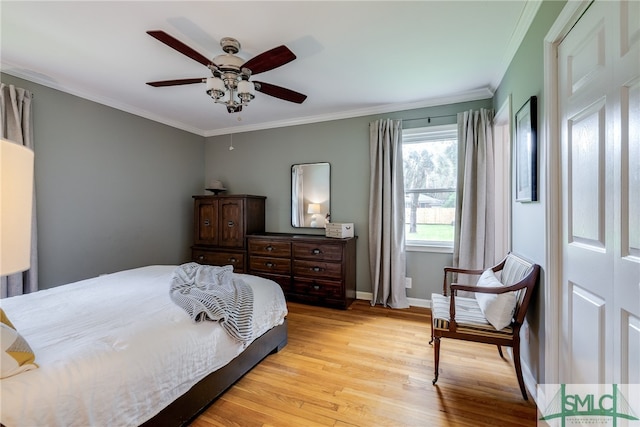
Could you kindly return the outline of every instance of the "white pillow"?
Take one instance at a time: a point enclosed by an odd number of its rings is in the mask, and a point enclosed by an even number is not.
[[[0,307],[0,378],[4,378],[15,375],[27,370],[34,369],[38,367],[35,363],[35,356],[28,344],[24,339],[17,331],[2,309]]]
[[[501,294],[475,293],[475,296],[482,312],[490,324],[494,326],[496,330],[500,330],[510,325],[516,306],[516,292],[508,292]],[[481,287],[500,287],[504,286],[498,279],[491,269],[487,269],[481,276],[478,281],[476,286]]]

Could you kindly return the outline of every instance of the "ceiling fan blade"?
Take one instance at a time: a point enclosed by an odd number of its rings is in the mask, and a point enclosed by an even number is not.
[[[267,83],[254,81],[256,90],[268,95],[288,101],[300,104],[307,98],[307,96],[289,89]]]
[[[253,75],[274,69],[294,60],[296,57],[294,53],[285,46],[281,45],[268,51],[261,53],[248,61],[241,67],[250,69]]]
[[[206,81],[206,78],[190,78],[186,79],[182,79],[170,80],[161,81],[147,82],[148,85],[155,87],[162,87],[169,86],[184,85],[198,83],[202,83]]]
[[[161,42],[181,53],[186,56],[206,66],[207,66],[213,63],[206,57],[172,36],[160,30],[154,30],[150,31],[147,31],[147,33]]]

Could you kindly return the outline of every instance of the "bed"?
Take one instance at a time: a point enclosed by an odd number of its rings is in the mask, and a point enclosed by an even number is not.
[[[33,350],[38,367],[0,380],[0,422],[7,427],[42,425],[57,426],[117,425],[122,426],[153,425],[184,425],[194,418],[224,391],[266,356],[281,349],[287,341],[286,304],[280,286],[272,281],[251,275],[237,274],[253,291],[253,338],[243,343],[233,338],[217,322],[207,321],[194,323],[186,312],[171,300],[168,287],[177,266],[150,266],[115,273],[0,301],[0,306],[15,328]]]

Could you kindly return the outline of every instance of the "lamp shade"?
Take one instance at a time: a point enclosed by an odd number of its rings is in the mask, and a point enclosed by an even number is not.
[[[245,96],[249,98],[249,99],[253,99],[254,97],[254,85],[248,81],[244,80],[242,80],[238,83],[237,87],[237,91],[240,96]]]
[[[307,213],[310,214],[318,214],[322,211],[319,210],[321,209],[319,203],[311,203],[308,205],[308,209]]]
[[[0,202],[0,275],[7,275],[27,270],[30,266],[30,253],[32,210],[34,154],[30,149],[16,143],[0,138],[0,185],[1,189]]]

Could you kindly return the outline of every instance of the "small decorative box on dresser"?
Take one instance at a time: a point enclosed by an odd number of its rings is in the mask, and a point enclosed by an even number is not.
[[[289,300],[345,309],[354,301],[356,294],[356,238],[337,239],[314,235],[266,233],[248,235],[248,273],[272,279],[280,284]]]
[[[201,264],[205,264],[221,266],[226,265],[233,265],[235,272],[242,273],[247,271],[246,260],[247,247],[246,242],[246,235],[251,233],[264,232],[265,228],[265,197],[248,195],[218,195],[214,196],[194,196],[194,244],[192,248],[192,260]]]

